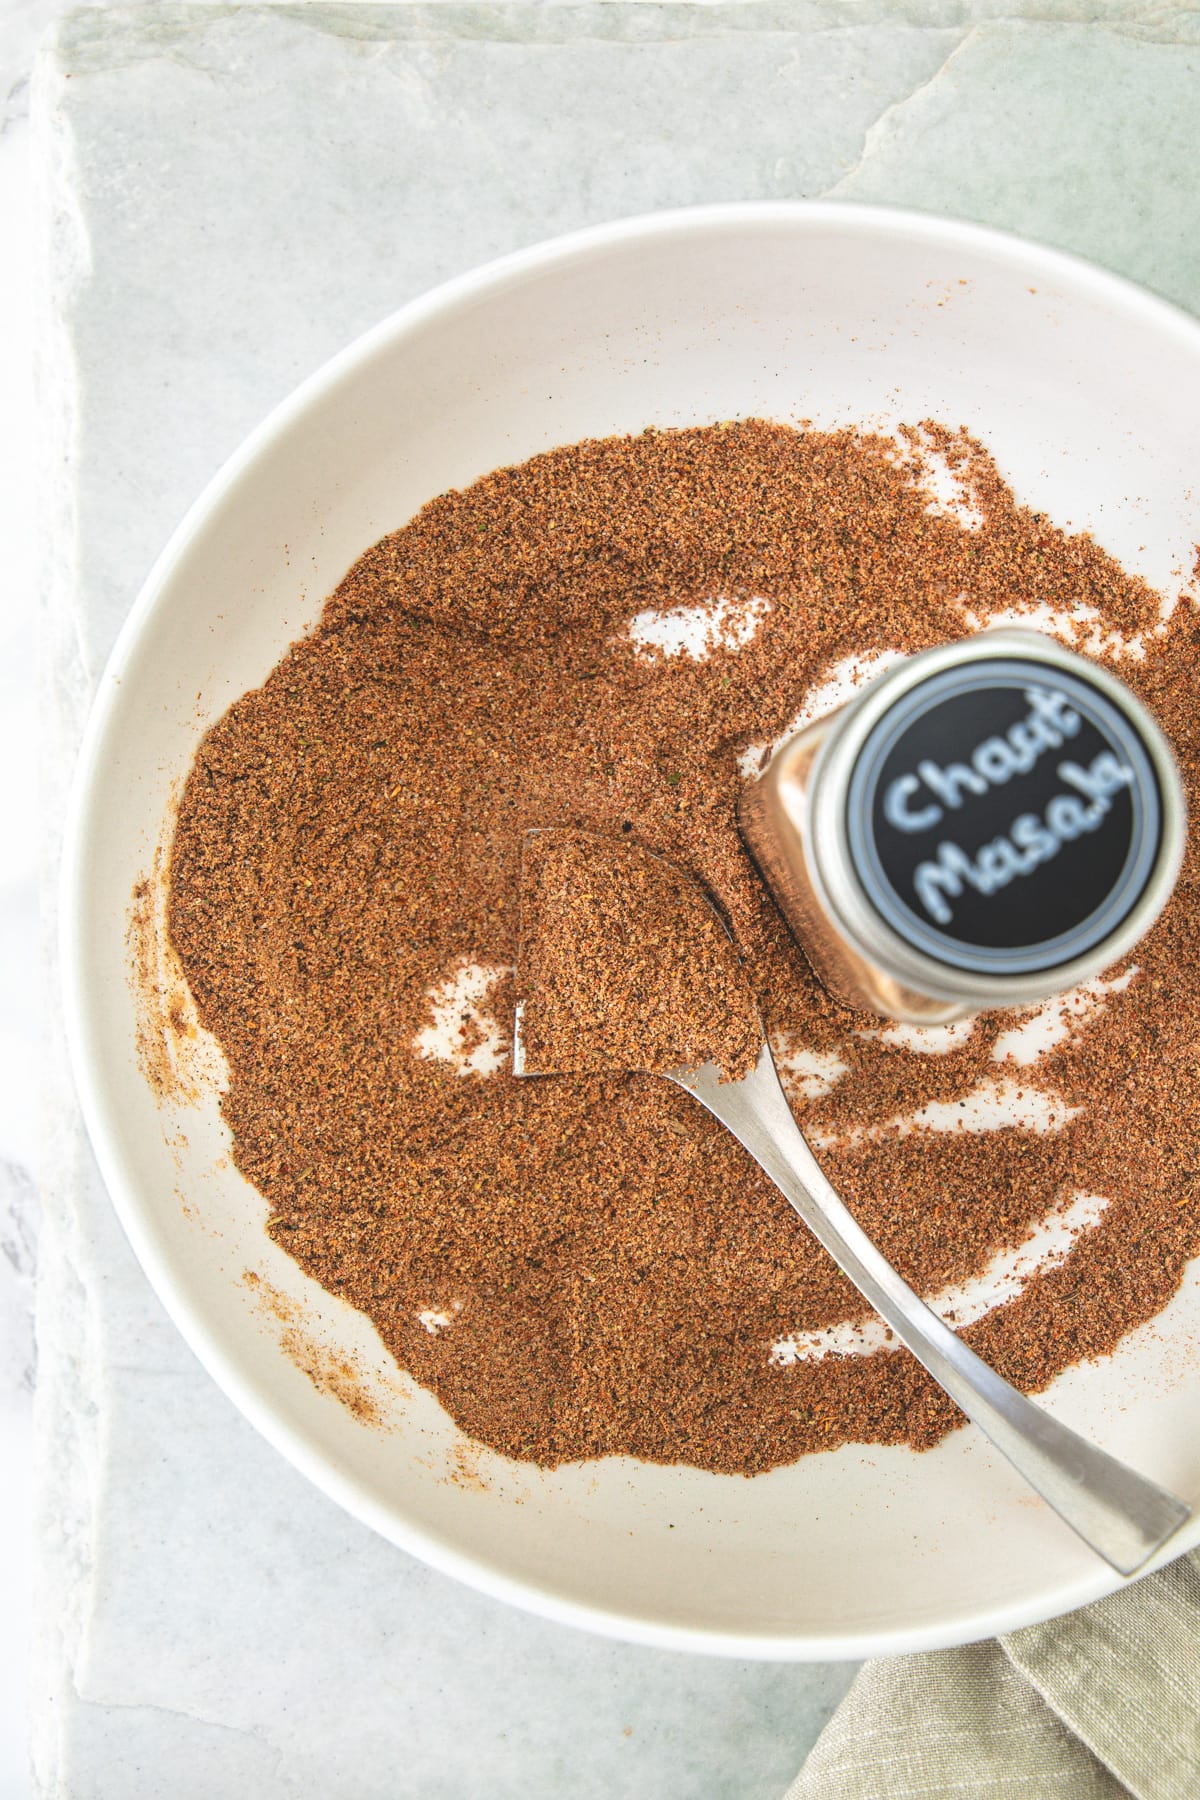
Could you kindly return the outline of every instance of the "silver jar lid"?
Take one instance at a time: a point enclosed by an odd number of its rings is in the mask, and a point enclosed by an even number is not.
[[[1074,985],[1123,956],[1155,921],[1177,880],[1185,839],[1185,803],[1177,765],[1162,732],[1130,690],[1106,669],[1033,630],[1002,629],[916,655],[879,678],[833,722],[812,764],[806,860],[814,891],[831,922],[860,955],[909,987],[937,999],[977,1007],[1027,1003]]]

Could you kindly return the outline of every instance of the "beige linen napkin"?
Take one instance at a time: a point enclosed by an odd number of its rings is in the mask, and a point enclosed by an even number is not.
[[[1062,1800],[1200,1800],[1200,1551],[1072,1615],[961,1649],[867,1663],[815,1746],[784,1800]]]

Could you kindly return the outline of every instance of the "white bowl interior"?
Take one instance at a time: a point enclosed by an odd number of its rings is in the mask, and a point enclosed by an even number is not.
[[[437,493],[546,448],[589,436],[752,415],[887,427],[928,417],[973,428],[994,451],[1021,498],[1095,536],[1158,587],[1175,592],[1200,540],[1192,401],[1200,374],[1200,329],[1147,297],[1078,264],[982,232],[865,208],[723,208],[591,233],[493,267],[400,314],[300,390],[199,502],[155,570],[105,679],[82,770],[68,875],[68,1004],[82,1098],[102,1166],[127,1229],[158,1291],[217,1380],[287,1455],[350,1509],[404,1546],[488,1589],[555,1615],[647,1641],[763,1656],[831,1656],[950,1643],[1053,1613],[1117,1584],[971,1429],[928,1453],[848,1447],[750,1481],[613,1460],[542,1473],[469,1447],[439,1406],[391,1366],[368,1322],[309,1282],[264,1234],[265,1203],[232,1169],[211,1077],[197,1102],[160,1104],[139,1069],[127,937],[131,890],[149,871],[201,732],[237,696],[264,677],[356,556]],[[1068,1372],[1048,1394],[1049,1409],[1200,1505],[1200,1285],[1193,1277],[1164,1316],[1130,1336],[1113,1358]],[[296,1330],[316,1354],[353,1354],[389,1428],[363,1422],[296,1366]],[[249,1268],[291,1301],[289,1333],[242,1278]]]

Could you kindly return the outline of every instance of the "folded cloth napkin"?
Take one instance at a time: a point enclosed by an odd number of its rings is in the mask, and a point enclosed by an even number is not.
[[[814,1747],[785,1800],[1029,1800],[1200,1800],[1200,1555],[1198,1551],[1076,1613],[962,1649],[875,1661],[866,1664]]]

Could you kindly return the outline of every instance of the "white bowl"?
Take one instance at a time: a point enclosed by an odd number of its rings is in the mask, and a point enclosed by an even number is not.
[[[1193,398],[1200,389],[1200,326],[1160,301],[1078,261],[976,228],[863,206],[725,205],[593,229],[499,261],[410,305],[334,359],[275,413],[215,479],[174,535],[137,600],[101,685],[78,779],[65,875],[64,954],[68,1019],[79,1091],[99,1162],[128,1235],[155,1289],[204,1365],[255,1425],[326,1493],[402,1547],[491,1593],[561,1620],[653,1645],[766,1658],[837,1658],[950,1645],[1041,1619],[1110,1592],[1119,1581],[1028,1493],[972,1428],[928,1453],[851,1446],[748,1481],[615,1459],[544,1473],[472,1449],[433,1399],[395,1372],[366,1320],[312,1284],[264,1235],[264,1202],[232,1169],[211,1076],[194,1102],[158,1102],[135,1053],[140,1006],[126,946],[131,889],[152,867],[201,732],[305,630],[350,562],[434,495],[536,452],[588,436],[754,415],[888,426],[932,416],[979,432],[1024,500],[1082,528],[1162,589],[1191,564],[1199,534]],[[1106,1360],[1068,1372],[1048,1393],[1049,1408],[1200,1507],[1200,1285],[1193,1272],[1170,1309]],[[297,1367],[296,1346],[359,1359],[392,1429],[364,1423]],[[289,1333],[242,1276],[254,1269],[294,1313]]]

